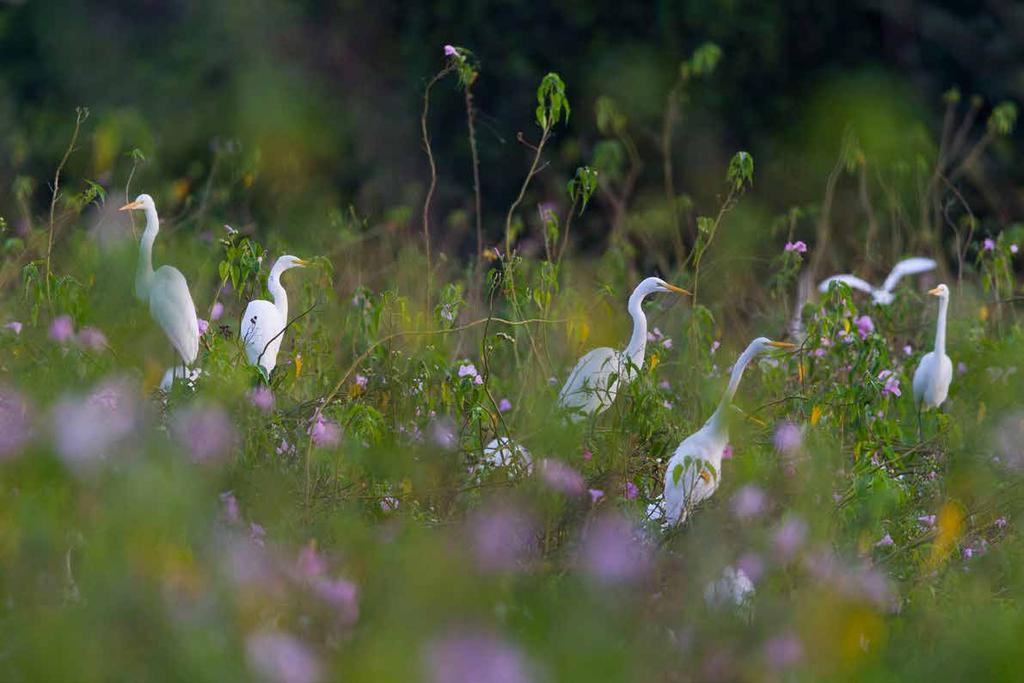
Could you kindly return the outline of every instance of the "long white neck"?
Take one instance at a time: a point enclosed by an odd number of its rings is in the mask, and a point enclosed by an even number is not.
[[[935,354],[941,358],[945,353],[946,331],[947,313],[949,301],[948,297],[941,297],[939,303],[939,310],[937,319],[935,343],[934,350]]]
[[[752,342],[739,357],[733,367],[728,385],[714,413],[709,420],[712,429],[722,434],[727,433],[728,426],[726,416],[746,368],[753,359],[762,350],[758,342]]]
[[[634,291],[628,301],[628,311],[633,320],[633,330],[630,340],[625,349],[625,354],[638,368],[642,367],[644,358],[647,340],[647,319],[642,307],[642,302],[645,297],[644,293]]]
[[[275,305],[281,314],[283,320],[287,323],[288,317],[288,298],[285,290],[280,282],[280,278],[285,269],[279,268],[276,263],[269,274],[268,281],[268,289],[273,299]]]
[[[141,237],[139,257],[135,283],[135,291],[137,298],[144,300],[148,298],[154,271],[152,264],[152,250],[154,242],[159,231],[159,220],[155,207],[145,208],[146,220],[146,228]]]

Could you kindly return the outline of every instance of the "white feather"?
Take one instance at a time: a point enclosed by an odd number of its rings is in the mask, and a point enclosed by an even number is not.
[[[284,335],[279,333],[284,329],[286,323],[277,307],[271,302],[264,300],[254,300],[249,303],[241,319],[240,330],[241,339],[245,347],[247,357],[250,364],[262,366],[268,374],[275,368],[277,357]]]
[[[918,257],[913,257],[901,261],[896,264],[883,283],[882,289],[888,292],[892,291],[902,277],[929,271],[935,269],[937,265],[936,261],[930,258]]]

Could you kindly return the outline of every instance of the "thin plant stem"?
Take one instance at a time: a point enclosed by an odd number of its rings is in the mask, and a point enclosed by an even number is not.
[[[425,89],[423,99],[423,108],[420,122],[421,126],[421,139],[429,165],[431,177],[429,186],[424,201],[422,213],[422,227],[427,265],[425,296],[425,310],[429,312],[431,299],[432,265],[429,219],[430,206],[437,182],[437,169],[431,146],[427,124],[431,90],[435,84],[452,71],[453,66],[446,66],[429,81]]]
[[[76,144],[82,125],[89,115],[89,108],[79,107],[76,110],[76,120],[71,140],[55,173],[52,188],[52,193],[49,214],[49,226],[46,259],[46,283],[47,301],[52,305],[51,289],[52,255],[55,227],[55,210],[57,201],[59,197],[60,180],[61,174]]]

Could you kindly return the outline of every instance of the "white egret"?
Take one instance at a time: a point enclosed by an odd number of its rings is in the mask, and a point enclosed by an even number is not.
[[[156,320],[180,356],[186,367],[197,359],[200,335],[196,310],[185,279],[181,272],[172,266],[164,265],[154,271],[152,264],[152,247],[159,231],[159,220],[153,199],[147,194],[140,194],[134,201],[121,207],[120,211],[142,209],[146,214],[146,227],[140,240],[140,251],[135,283],[135,294],[139,300],[148,301],[151,314]]]
[[[532,470],[532,457],[525,447],[509,438],[500,437],[491,440],[483,447],[483,460],[472,469],[479,476],[489,468],[508,468],[510,479],[514,470],[529,474]]]
[[[915,403],[920,410],[926,410],[940,406],[946,399],[951,382],[953,369],[951,360],[945,351],[947,313],[950,293],[947,285],[941,284],[928,292],[939,298],[939,309],[937,318],[934,350],[926,354],[921,358],[913,377],[913,395]]]
[[[902,277],[929,271],[934,269],[937,264],[933,259],[920,257],[913,257],[898,262],[886,278],[881,288],[877,288],[862,279],[850,274],[835,275],[826,279],[819,284],[819,291],[823,293],[827,292],[832,282],[837,281],[843,282],[852,288],[871,294],[875,304],[882,305],[889,305],[894,299],[893,290]]]
[[[664,516],[669,524],[678,524],[684,522],[692,510],[716,491],[720,483],[723,452],[728,444],[728,424],[727,413],[744,372],[749,363],[761,353],[772,348],[793,348],[794,344],[772,341],[762,336],[753,340],[739,357],[733,367],[729,383],[715,412],[699,430],[682,441],[669,461],[666,471],[663,504]]]
[[[657,277],[648,277],[638,284],[628,300],[628,311],[633,319],[633,333],[623,352],[606,347],[595,348],[582,357],[571,372],[558,397],[559,405],[571,411],[574,421],[590,415],[601,413],[614,403],[620,383],[632,381],[636,369],[642,368],[647,340],[647,319],[642,307],[643,300],[650,294],[658,292],[690,293],[686,290],[670,284]]]
[[[276,365],[277,355],[283,339],[285,328],[288,322],[288,297],[280,281],[282,273],[289,269],[308,265],[306,261],[290,255],[282,255],[274,264],[267,279],[267,288],[273,298],[273,303],[265,300],[254,300],[249,303],[242,317],[240,328],[242,340],[245,346],[247,357],[251,365],[260,365],[266,372],[268,377]]]

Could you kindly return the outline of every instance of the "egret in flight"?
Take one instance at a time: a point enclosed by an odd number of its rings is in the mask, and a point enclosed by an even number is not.
[[[835,275],[826,279],[819,284],[819,291],[823,293],[827,292],[832,282],[837,281],[842,282],[853,288],[871,294],[874,302],[879,305],[890,305],[894,299],[893,291],[901,278],[908,275],[918,274],[932,270],[936,267],[936,260],[920,257],[914,257],[898,262],[886,278],[881,288],[877,288],[862,279],[850,274]]]
[[[946,399],[952,377],[952,363],[945,351],[947,313],[950,293],[947,285],[941,284],[928,292],[939,298],[939,309],[937,318],[934,350],[926,354],[921,358],[913,377],[913,395],[915,403],[921,411],[939,407]]]
[[[691,294],[686,290],[670,284],[657,277],[649,277],[640,282],[629,298],[628,311],[633,319],[633,333],[623,352],[606,347],[595,348],[582,357],[571,372],[558,397],[559,405],[571,411],[573,421],[603,412],[614,402],[621,382],[629,383],[643,363],[647,339],[647,319],[642,307],[643,300],[650,294],[658,292],[673,292],[681,294]]]
[[[308,262],[291,255],[285,255],[278,258],[271,269],[267,283],[267,288],[273,298],[273,302],[262,300],[251,301],[246,308],[241,321],[240,330],[249,363],[263,368],[268,378],[276,364],[277,355],[283,339],[285,328],[288,322],[288,297],[280,281],[281,275],[288,269],[307,266]]]
[[[185,367],[194,363],[198,354],[200,336],[196,311],[186,280],[179,270],[169,265],[162,266],[154,271],[152,264],[152,247],[159,231],[159,220],[153,199],[149,194],[140,194],[134,201],[121,207],[120,211],[142,209],[146,217],[146,227],[141,237],[139,258],[135,282],[135,296],[143,301],[148,301],[151,314],[156,320],[180,356]]]
[[[684,522],[692,510],[700,503],[713,495],[720,483],[722,457],[728,442],[728,423],[727,414],[744,372],[749,363],[760,354],[772,348],[793,348],[794,344],[774,341],[762,337],[753,340],[739,357],[733,367],[728,385],[715,412],[699,430],[682,441],[669,461],[666,472],[663,502],[665,516],[670,524],[678,524]]]

